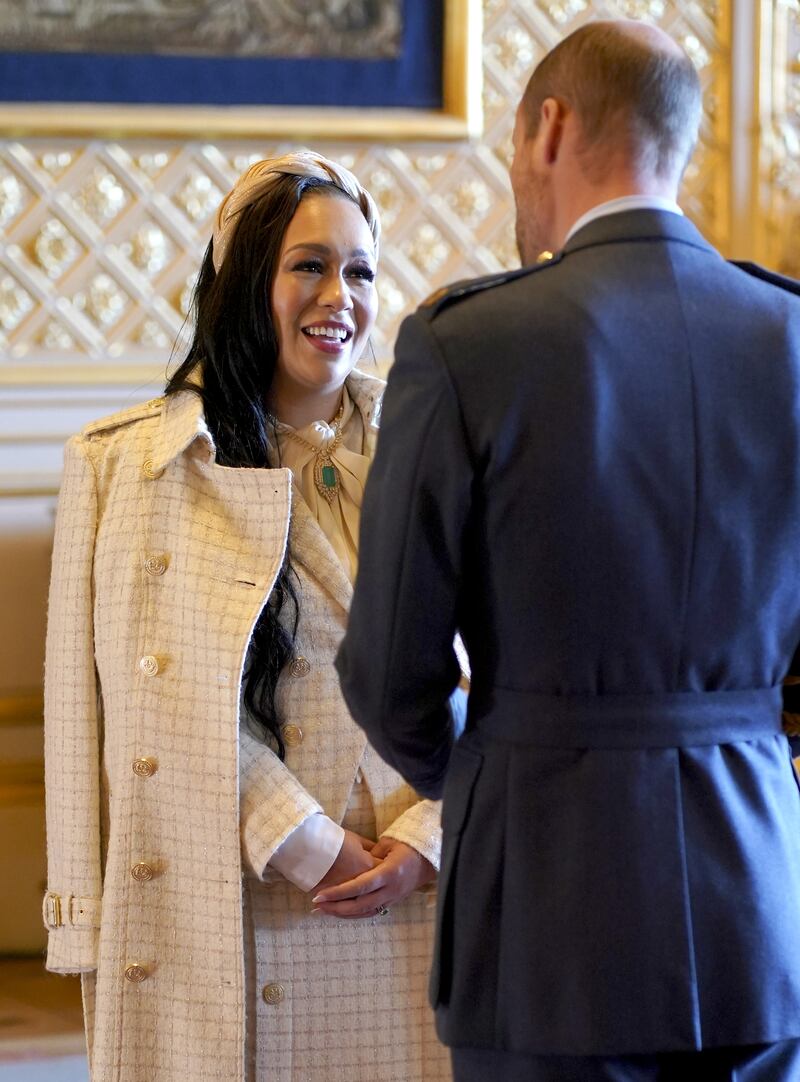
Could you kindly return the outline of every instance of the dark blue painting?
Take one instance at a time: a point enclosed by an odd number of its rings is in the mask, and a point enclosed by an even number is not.
[[[104,0],[0,0],[0,101],[8,103],[71,103],[184,106],[333,106],[440,110],[443,106],[442,71],[444,0],[269,0],[145,0],[137,0],[141,35],[133,33],[139,24],[119,18],[120,3],[106,5],[118,22],[102,17]],[[261,46],[246,22],[251,16],[254,21],[283,18],[286,46],[276,33],[262,37]],[[159,2],[165,5],[160,38],[153,34],[159,22],[143,18],[150,11],[157,16]],[[99,14],[94,27],[86,16],[94,1]],[[297,48],[292,48],[291,20],[297,20]],[[219,32],[202,13],[213,13]],[[83,25],[83,37],[68,30]],[[27,7],[28,19],[20,19],[20,12]],[[219,18],[227,10],[231,18]]]

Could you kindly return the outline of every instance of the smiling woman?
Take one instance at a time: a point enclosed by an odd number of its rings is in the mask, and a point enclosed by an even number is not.
[[[295,427],[302,427],[319,417],[333,417],[340,402],[342,385],[362,352],[377,315],[377,297],[374,285],[376,256],[374,239],[360,208],[344,197],[317,193],[302,200],[286,232],[272,285],[271,304],[278,345],[278,363],[269,396],[272,413]]]
[[[439,805],[419,798],[374,752],[347,712],[332,663],[345,629],[358,557],[358,526],[366,476],[374,453],[382,382],[355,369],[375,320],[379,224],[373,200],[350,172],[319,155],[303,152],[253,165],[223,201],[197,283],[194,340],[161,399],[92,424],[68,444],[54,553],[46,676],[49,969],[82,974],[93,1082],[204,1082],[220,1078],[237,1082],[445,1082],[450,1076],[448,1055],[436,1040],[426,994],[433,914],[427,893],[440,859]]]

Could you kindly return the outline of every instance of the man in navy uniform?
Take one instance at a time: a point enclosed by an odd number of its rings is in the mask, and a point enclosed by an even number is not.
[[[378,751],[424,795],[444,797],[438,938],[431,987],[440,1037],[451,1047],[458,1082],[594,1082],[600,1080],[795,1082],[800,1076],[800,797],[780,719],[781,683],[800,638],[800,302],[796,285],[761,270],[728,264],[681,214],[675,198],[701,115],[699,83],[689,59],[664,33],[638,22],[588,24],[563,41],[536,68],[517,113],[511,174],[523,270],[453,287],[404,322],[386,397],[382,431],[364,505],[359,575],[348,633],[337,662],[346,700]],[[454,746],[448,699],[460,676],[452,642],[459,631],[470,654],[472,681],[466,730]],[[380,898],[378,868],[357,889]]]

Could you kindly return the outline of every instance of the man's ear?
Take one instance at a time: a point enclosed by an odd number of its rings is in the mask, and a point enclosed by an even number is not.
[[[541,164],[551,166],[556,162],[562,145],[566,108],[563,103],[552,97],[544,98],[541,105],[538,130],[536,135],[537,151]]]

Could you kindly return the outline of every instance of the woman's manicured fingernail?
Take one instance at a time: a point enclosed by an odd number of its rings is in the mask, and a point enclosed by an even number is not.
[[[319,894],[317,895],[311,899],[313,905],[321,900],[321,896]]]
[[[310,912],[312,913],[312,914],[320,912],[320,908],[318,907],[313,907]]]

